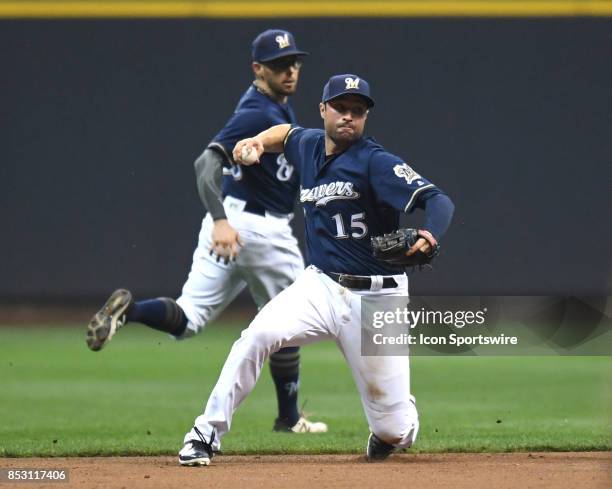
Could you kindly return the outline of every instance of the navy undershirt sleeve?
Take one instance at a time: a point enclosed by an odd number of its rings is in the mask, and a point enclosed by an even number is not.
[[[454,205],[450,198],[442,192],[437,189],[431,192],[426,192],[419,196],[415,206],[424,209],[426,214],[424,229],[428,230],[439,241],[448,229],[454,213]]]

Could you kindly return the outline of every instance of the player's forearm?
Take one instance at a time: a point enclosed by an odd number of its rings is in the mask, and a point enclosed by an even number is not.
[[[226,219],[226,216],[223,205],[221,189],[221,183],[223,163],[223,158],[217,151],[207,148],[199,158],[194,163],[198,193],[203,204],[214,220]]]
[[[424,225],[424,229],[428,231],[439,241],[441,237],[445,234],[451,222],[454,212],[454,205],[451,200],[446,194],[439,192],[426,199],[423,204],[425,209],[426,217]]]
[[[280,124],[272,127],[258,134],[255,138],[261,142],[266,153],[282,153],[284,150],[284,142],[288,133],[291,128],[291,124]]]

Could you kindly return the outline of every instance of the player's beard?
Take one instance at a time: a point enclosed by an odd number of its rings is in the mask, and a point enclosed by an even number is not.
[[[360,138],[362,134],[358,132],[357,128],[354,126],[347,126],[351,127],[352,131],[348,132],[340,130],[348,125],[344,124],[335,127],[333,131],[329,136],[336,146],[341,147],[348,147]]]
[[[297,79],[291,86],[287,86],[280,82],[269,80],[268,85],[273,92],[278,95],[285,96],[289,96],[293,95],[296,91],[297,87]]]

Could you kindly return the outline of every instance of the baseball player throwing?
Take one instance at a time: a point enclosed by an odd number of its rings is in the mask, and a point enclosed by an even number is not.
[[[118,329],[128,322],[139,322],[180,339],[195,335],[220,313],[247,285],[259,308],[295,281],[304,268],[303,260],[289,224],[299,184],[297,170],[280,154],[259,154],[261,165],[244,167],[234,164],[231,151],[238,140],[252,136],[274,125],[295,123],[295,116],[288,97],[295,93],[303,57],[309,54],[297,48],[293,34],[277,29],[263,32],[254,40],[252,48],[252,64],[255,80],[241,98],[232,117],[195,162],[198,191],[208,213],[203,220],[197,248],[194,253],[192,267],[179,299],[163,298],[135,302],[130,292],[123,289],[115,291],[88,325],[87,342],[90,349],[97,351],[109,342]],[[299,364],[299,349],[295,345],[280,349],[270,359],[271,372],[276,388],[279,412],[273,428],[277,431],[306,432],[326,432],[328,427],[322,422],[312,423],[300,414],[297,407]]]
[[[304,207],[309,266],[292,285],[279,294],[262,309],[232,348],[203,414],[196,418],[194,426],[185,436],[178,460],[184,465],[208,465],[224,434],[228,432],[234,412],[255,385],[266,357],[281,348],[330,339],[336,341],[352,371],[371,431],[367,446],[368,460],[384,460],[395,448],[409,447],[414,443],[419,427],[415,398],[410,393],[409,360],[407,356],[361,356],[360,298],[408,295],[408,279],[402,268],[374,258],[370,248],[370,237],[390,232],[398,228],[400,212],[410,212],[417,207],[425,209],[426,221],[418,239],[407,253],[429,253],[449,226],[455,208],[449,198],[433,184],[410,168],[401,158],[389,153],[373,139],[362,137],[369,111],[374,105],[367,81],[353,74],[332,76],[324,88],[320,111],[325,130],[305,129],[287,124],[275,126],[250,139],[239,141],[234,150],[234,159],[245,164],[263,160],[262,154],[284,152],[288,163],[299,168],[301,183],[300,199]]]

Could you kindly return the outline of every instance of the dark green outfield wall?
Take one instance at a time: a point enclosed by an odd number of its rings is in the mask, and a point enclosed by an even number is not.
[[[224,21],[191,20],[133,21],[0,21],[0,298],[5,300],[35,298],[93,298],[123,284],[140,294],[178,294],[189,267],[203,212],[195,190],[192,162],[228,117],[250,80],[249,49],[251,38],[270,25],[289,28],[312,56],[304,66],[301,89],[293,104],[303,125],[319,125],[317,105],[323,83],[332,73],[355,72],[371,82],[377,102],[368,125],[369,133],[447,191],[456,203],[456,218],[443,244],[443,254],[434,272],[414,276],[412,292],[455,294],[601,294],[610,292],[612,233],[612,20],[574,19],[549,20],[358,20]]]

